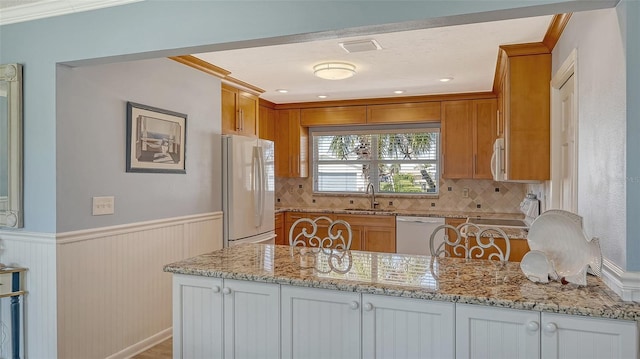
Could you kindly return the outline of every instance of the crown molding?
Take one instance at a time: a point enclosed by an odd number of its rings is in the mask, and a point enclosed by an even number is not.
[[[5,25],[15,23],[28,21],[74,13],[128,4],[145,0],[85,0],[81,1],[69,0],[43,0],[34,2],[0,9],[0,25]]]

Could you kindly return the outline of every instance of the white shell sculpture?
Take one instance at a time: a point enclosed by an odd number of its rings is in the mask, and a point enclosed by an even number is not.
[[[551,264],[548,275],[553,279],[557,276],[563,283],[567,282],[579,285],[586,285],[586,277],[587,271],[597,276],[601,275],[602,257],[598,238],[589,239],[584,232],[582,225],[582,217],[571,212],[560,210],[549,210],[536,218],[530,228],[527,238],[530,250],[542,252]],[[542,279],[537,281],[544,282]]]

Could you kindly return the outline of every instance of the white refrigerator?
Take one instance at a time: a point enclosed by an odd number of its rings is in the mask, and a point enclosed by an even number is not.
[[[272,141],[233,135],[223,135],[222,140],[223,168],[223,201],[224,223],[223,230],[225,247],[246,243],[274,243],[275,233],[274,213],[275,209],[274,198],[275,179],[274,172],[274,145]]]

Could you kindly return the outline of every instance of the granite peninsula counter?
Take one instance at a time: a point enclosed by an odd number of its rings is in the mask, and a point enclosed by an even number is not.
[[[295,357],[290,331],[285,328],[295,321],[285,307],[285,302],[292,303],[300,291],[311,291],[311,297],[323,298],[326,293],[351,297],[345,303],[361,315],[363,336],[369,330],[363,323],[369,311],[375,312],[374,299],[379,297],[405,301],[409,307],[415,304],[451,306],[457,315],[451,315],[452,328],[461,326],[459,309],[472,308],[491,311],[486,318],[498,315],[498,311],[530,315],[522,325],[524,334],[538,333],[538,346],[542,353],[546,352],[544,339],[546,331],[553,329],[561,339],[560,319],[593,321],[598,329],[602,323],[622,325],[620,332],[625,334],[621,357],[638,357],[638,324],[640,320],[640,303],[623,301],[598,278],[588,275],[588,286],[563,285],[557,282],[539,284],[529,281],[520,270],[518,262],[502,264],[494,261],[475,260],[354,251],[333,251],[329,253],[308,248],[271,245],[248,244],[224,249],[166,265],[163,270],[174,274],[174,346],[183,353],[192,345],[185,342],[185,310],[179,288],[185,280],[216,280],[215,284],[204,286],[213,288],[211,293],[233,294],[225,281],[230,281],[240,287],[249,283],[267,288],[278,298],[275,315],[284,317],[270,318],[283,324],[276,341],[280,343],[271,353],[280,357]],[[465,352],[465,346],[460,347],[462,338],[446,325],[440,322],[444,331],[452,330],[455,350],[438,352],[445,357],[452,357]],[[366,340],[361,337],[362,348],[355,357],[367,357]],[[332,316],[333,307],[327,306],[327,319]],[[574,326],[581,330],[586,324],[579,323]],[[445,309],[437,309],[434,313],[446,313]],[[342,316],[351,311],[338,311]],[[611,338],[610,332],[602,337]],[[285,294],[285,288],[293,294]],[[305,323],[312,319],[304,317]],[[176,310],[182,313],[176,317]],[[296,309],[304,311],[304,306]]]

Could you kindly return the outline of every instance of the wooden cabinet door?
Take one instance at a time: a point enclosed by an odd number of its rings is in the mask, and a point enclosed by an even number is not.
[[[363,312],[362,317],[362,350],[363,358],[455,358],[454,303],[439,302],[363,294],[362,299]]]
[[[345,292],[312,288],[296,287],[282,285],[281,288],[282,358],[319,358],[361,358],[361,320],[360,293]]]
[[[502,358],[506,359],[517,358],[536,359],[540,358],[540,312],[509,309],[474,305],[456,304],[455,322],[456,342],[456,358]]]
[[[416,103],[409,103],[378,105],[367,105],[367,123],[371,124],[406,123],[414,123],[437,122],[441,120],[441,106],[440,102],[420,102]]]
[[[550,176],[550,93],[549,84],[551,76],[551,53],[508,57],[504,86],[505,130],[505,156],[506,180],[548,180]]]
[[[365,228],[365,234],[362,247],[362,250],[376,252],[396,253],[396,237],[395,228],[385,227],[370,226]]]
[[[225,279],[222,291],[223,295],[224,317],[224,358],[280,358],[280,332],[279,328],[280,318],[279,312],[280,304],[280,289],[278,284],[263,283]],[[205,357],[203,356],[188,356],[186,358]],[[191,323],[198,323],[197,320]]]
[[[246,136],[255,137],[258,133],[258,116],[259,112],[258,107],[258,97],[252,94],[242,91],[238,91],[238,111],[239,133]]]
[[[473,139],[472,105],[471,101],[465,100],[459,101],[442,101],[442,178],[472,178],[473,172]]]
[[[323,126],[340,125],[365,124],[367,113],[366,106],[343,106],[339,107],[326,107],[302,109],[300,122],[302,126]]]
[[[268,140],[275,141],[275,110],[265,106],[259,106],[258,126],[259,130],[259,138]]]
[[[542,313],[542,358],[549,359],[574,358],[588,359],[611,358],[609,359],[636,358],[638,354],[638,326],[636,322],[632,321],[610,320],[602,318],[595,318],[574,316],[550,313]]]
[[[275,233],[276,235],[275,244],[280,245],[287,245],[289,244],[285,229],[284,213],[280,212],[275,214]]]
[[[352,244],[351,249],[369,251],[395,253],[396,249],[395,220],[395,216],[358,215],[351,215],[337,214],[334,218],[346,221],[351,226],[353,235]]]
[[[237,119],[238,97],[238,91],[231,87],[227,86],[223,84],[221,88],[221,111],[222,133],[225,134],[237,134],[239,129]]]
[[[275,171],[276,177],[308,177],[308,128],[300,126],[300,109],[289,109],[287,110],[277,110],[276,115],[276,133],[275,150],[276,154],[275,163]]]
[[[493,145],[496,138],[496,126],[497,104],[496,99],[489,99],[485,100],[473,100],[473,146],[474,148],[473,179],[492,179],[491,166],[491,159],[493,152]]]

